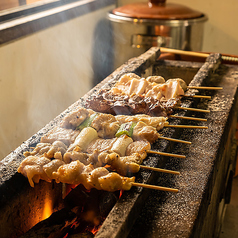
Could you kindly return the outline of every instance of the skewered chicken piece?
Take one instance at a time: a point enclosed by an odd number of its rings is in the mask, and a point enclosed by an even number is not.
[[[78,135],[80,131],[79,130],[67,129],[62,127],[56,126],[47,133],[41,137],[41,142],[44,143],[52,143],[55,141],[61,141],[67,146],[71,144],[75,141],[75,139]]]
[[[110,153],[112,154],[108,154],[108,155],[105,159],[105,163],[109,165],[111,169],[116,171],[121,175],[125,176],[132,173],[137,173],[140,169],[140,165],[143,161],[142,157],[137,153],[132,154],[132,155],[120,157],[117,153]]]
[[[51,180],[44,171],[43,168],[44,164],[45,165],[52,161],[51,160],[47,158],[42,156],[42,157],[33,156],[29,156],[23,160],[20,165],[18,169],[18,172],[23,174],[24,176],[28,178],[29,184],[30,182],[31,187],[34,187],[34,183],[39,183],[39,181],[40,179],[50,182]]]
[[[66,115],[63,120],[61,124],[61,127],[70,129],[74,129],[78,126],[89,116],[94,113],[92,110],[88,109],[88,110],[84,108],[81,107],[76,110],[72,111],[71,113]]]
[[[139,114],[137,115],[129,116],[123,115],[119,115],[115,116],[116,120],[120,123],[120,125],[124,123],[131,122],[136,122],[134,123],[140,122],[144,122],[146,125],[154,127],[158,130],[157,131],[161,130],[164,126],[168,124],[167,119],[166,117],[151,117],[148,115],[143,114]]]
[[[104,138],[113,138],[115,135],[120,126],[119,122],[116,119],[113,115],[100,113],[94,118],[90,126],[94,128],[97,132],[99,137]]]
[[[49,143],[38,143],[37,145],[32,152],[30,152],[28,151],[23,153],[25,157],[32,155],[36,155],[40,156],[44,155],[45,157],[50,159],[53,158],[62,160],[63,158],[63,156],[67,150],[67,146],[62,142],[60,141],[56,141],[51,144]]]
[[[155,78],[149,77],[148,79],[135,77],[134,78],[125,74],[118,81],[112,89],[110,90],[112,94],[125,94],[130,96],[134,94],[139,95],[143,95],[146,97],[151,97],[157,100],[168,100],[172,98],[176,98],[182,95],[184,95],[184,91],[181,86],[180,84],[186,85],[186,83],[181,79],[176,79],[170,80],[166,82],[161,78],[163,77],[158,78],[154,77]]]

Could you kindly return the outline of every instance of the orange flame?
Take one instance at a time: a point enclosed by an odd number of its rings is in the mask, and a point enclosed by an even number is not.
[[[49,193],[46,193],[45,199],[44,202],[44,207],[42,215],[42,220],[46,219],[52,214],[53,210],[52,200],[50,198]]]

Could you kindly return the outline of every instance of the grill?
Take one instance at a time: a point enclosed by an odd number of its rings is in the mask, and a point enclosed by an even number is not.
[[[19,237],[25,233],[44,218],[43,214],[46,202],[50,202],[53,212],[61,212],[66,202],[62,198],[62,184],[50,183],[42,181],[33,188],[29,186],[27,179],[16,172],[20,162],[24,159],[23,152],[36,145],[44,134],[60,122],[65,115],[84,103],[86,99],[103,87],[111,86],[125,73],[133,72],[141,76],[160,75],[166,79],[170,78],[181,77],[191,86],[221,86],[224,90],[214,91],[204,91],[204,95],[211,95],[213,99],[187,99],[182,101],[183,107],[195,107],[212,110],[210,113],[183,111],[178,111],[179,115],[202,117],[207,119],[207,122],[199,122],[176,119],[170,119],[170,124],[208,125],[208,130],[196,129],[163,128],[163,136],[191,141],[192,145],[179,144],[161,140],[152,146],[160,151],[186,155],[186,159],[182,159],[158,156],[149,156],[145,161],[145,165],[180,171],[180,176],[156,173],[141,170],[136,176],[136,181],[139,182],[180,189],[178,194],[133,187],[130,191],[124,192],[120,198],[117,193],[112,206],[111,202],[105,209],[110,211],[95,237],[131,237],[211,237],[219,235],[225,204],[229,202],[230,190],[233,172],[235,167],[236,149],[236,141],[235,136],[237,120],[237,98],[238,66],[222,64],[221,54],[210,54],[204,63],[198,62],[163,60],[158,60],[160,53],[159,48],[153,47],[147,52],[136,58],[130,60],[115,71],[104,80],[28,140],[21,145],[4,159],[0,163],[0,228],[2,237]],[[63,226],[56,228],[63,232],[52,237],[65,237],[64,228],[66,223],[72,222],[75,217],[69,212],[63,215]],[[196,95],[198,90],[192,90]]]

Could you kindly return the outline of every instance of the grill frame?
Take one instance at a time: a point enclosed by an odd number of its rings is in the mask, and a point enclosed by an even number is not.
[[[21,207],[26,205],[24,198],[27,197],[29,202],[31,200],[44,199],[44,189],[49,189],[54,188],[56,197],[61,194],[61,185],[53,183],[51,184],[41,181],[36,187],[36,189],[30,188],[27,179],[17,173],[17,169],[21,161],[25,158],[22,153],[39,142],[41,136],[59,123],[65,115],[84,103],[86,99],[103,87],[111,87],[122,74],[133,72],[142,76],[155,74],[157,66],[180,68],[182,69],[187,68],[199,70],[189,85],[207,85],[217,83],[224,87],[224,91],[213,93],[214,103],[221,106],[214,112],[205,116],[208,120],[208,125],[211,126],[217,136],[212,143],[217,146],[211,152],[207,151],[207,155],[209,158],[209,168],[203,173],[202,186],[193,188],[199,193],[191,195],[191,199],[188,203],[186,196],[186,190],[183,189],[181,177],[171,177],[161,176],[153,172],[140,172],[137,176],[137,181],[164,186],[174,186],[181,191],[177,194],[170,194],[163,192],[155,193],[163,198],[160,201],[159,211],[155,212],[158,218],[153,220],[148,226],[147,236],[141,233],[141,237],[173,237],[178,234],[184,237],[202,237],[203,234],[214,234],[219,231],[219,228],[211,229],[211,221],[204,225],[203,221],[204,217],[209,220],[207,209],[211,212],[219,206],[220,201],[213,200],[218,195],[221,200],[224,194],[220,191],[226,186],[226,179],[230,170],[232,171],[234,167],[231,161],[234,161],[234,131],[237,117],[236,112],[238,107],[237,92],[238,77],[236,77],[238,71],[238,67],[234,66],[221,65],[221,58],[220,54],[211,54],[204,64],[200,63],[169,61],[158,62],[157,60],[160,54],[159,49],[153,47],[141,56],[132,59],[120,67],[99,84],[33,136],[0,162],[0,171],[1,175],[0,186],[0,198],[1,230],[6,231],[6,237],[13,237],[21,223],[11,224],[16,230],[12,229],[14,233],[7,233],[6,220],[10,219],[10,210],[6,211],[13,203]],[[151,191],[140,188],[133,188],[132,190],[124,193],[112,210],[95,237],[135,237],[139,237],[137,222],[142,224],[141,228],[145,228],[142,223],[145,221],[141,218],[145,213],[143,208],[144,204],[147,199],[153,203],[150,198]],[[168,166],[170,163],[170,169],[183,169],[182,175],[188,174],[188,168],[194,164],[188,163],[186,167],[181,166],[186,162],[176,162],[179,160],[156,157],[149,157],[147,164],[151,166]],[[158,149],[175,153],[181,153],[180,147],[172,147],[176,144],[164,142],[154,146]],[[226,168],[219,178],[223,182],[222,185],[216,188],[216,195],[212,191],[217,177],[220,161]],[[178,218],[178,214],[185,215],[188,210],[184,205],[200,201],[191,207],[192,213],[187,215],[184,219],[179,219],[171,224],[168,214],[174,219]],[[194,101],[187,100],[184,102],[187,107],[198,105],[205,107],[211,107],[208,101],[192,100]],[[166,136],[174,137],[178,138],[183,131],[176,129],[165,129]],[[180,124],[184,124],[184,121],[174,119],[174,123]],[[222,104],[222,99],[226,96],[227,105]],[[216,77],[220,70],[225,74],[220,77]],[[183,112],[180,114],[191,116],[191,112]],[[31,227],[26,227],[21,232],[27,231]],[[14,212],[17,214],[23,214],[21,210]],[[176,210],[167,210],[175,206]],[[150,204],[146,203],[145,206],[150,208]],[[219,130],[215,129],[219,122]],[[190,133],[187,131],[184,135],[187,140],[186,135]],[[211,200],[214,205],[209,207]],[[195,173],[192,167],[189,171]],[[228,148],[222,151],[221,147]],[[203,137],[207,135],[200,133]],[[227,75],[222,70],[228,72]],[[195,89],[193,93],[198,93]],[[183,150],[189,152],[187,148]],[[209,229],[211,233],[207,233]],[[179,204],[182,205],[179,209]],[[210,131],[207,133],[214,133]]]

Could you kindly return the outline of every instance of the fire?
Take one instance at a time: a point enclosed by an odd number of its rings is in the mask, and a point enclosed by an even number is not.
[[[123,190],[120,190],[120,193],[119,198],[122,196],[123,192]]]
[[[52,201],[50,197],[49,193],[46,193],[45,199],[44,202],[44,207],[42,215],[42,220],[46,219],[52,214],[53,210],[53,206]]]
[[[96,235],[96,234],[100,228],[101,226],[102,225],[99,226],[95,227],[97,226],[93,227],[93,229],[91,231],[92,234]]]

